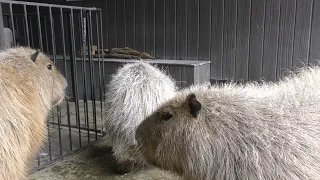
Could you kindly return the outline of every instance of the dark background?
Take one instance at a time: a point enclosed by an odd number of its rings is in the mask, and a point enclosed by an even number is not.
[[[85,0],[77,2],[68,2],[64,0],[58,0],[54,3],[82,6],[93,6],[101,8],[103,13],[103,23],[104,47],[108,48],[129,46],[140,51],[145,51],[159,59],[174,59],[207,60],[211,61],[211,79],[258,80],[262,78],[273,81],[285,73],[286,69],[294,69],[308,63],[315,64],[320,56],[319,46],[320,38],[320,0]],[[38,0],[34,2],[42,2],[53,3],[49,0]]]

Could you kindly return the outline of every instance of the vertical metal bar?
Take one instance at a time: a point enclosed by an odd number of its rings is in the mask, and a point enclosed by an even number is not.
[[[30,27],[31,40],[31,44],[33,48],[34,47],[34,43],[33,36],[34,35],[33,32],[32,23],[32,19],[31,18],[33,17],[29,17],[29,21],[28,19]]]
[[[43,50],[42,37],[41,24],[40,13],[39,6],[37,6],[37,11],[38,27],[39,43],[39,45],[42,52]],[[50,129],[49,122],[47,122],[47,130],[49,135],[48,137],[48,141],[49,153],[50,161],[52,161],[52,157],[51,144]]]
[[[26,5],[24,5],[24,13],[25,27],[26,33],[27,45],[30,46],[29,33],[28,21],[27,10]]]
[[[72,64],[71,62],[72,75],[74,91],[75,101],[76,115],[76,119],[78,123],[79,144],[80,146],[81,147],[82,147],[81,138],[81,132],[80,119],[79,104],[78,89],[77,85],[78,81],[77,71],[76,56],[75,41],[74,28],[74,24],[73,9],[69,9],[71,10],[70,15],[70,22],[69,20],[70,28],[71,48]]]
[[[54,24],[53,20],[52,7],[49,7],[49,14],[50,18],[49,16],[50,23],[51,35],[52,49],[53,59],[53,63],[56,63],[56,51],[55,36]]]
[[[104,50],[103,46],[104,48],[103,39],[103,34],[102,19],[102,13],[100,9],[99,11],[99,20],[100,20],[99,24],[100,30],[101,46],[102,54],[101,58],[102,62],[102,83],[103,93],[104,95],[106,91],[105,90],[105,67],[104,54]],[[105,108],[105,102],[107,101],[104,101],[102,109],[103,112]],[[102,132],[103,130],[103,125],[102,127]],[[104,113],[105,112],[101,113],[104,114]],[[103,121],[103,116],[102,119]]]
[[[9,6],[10,12],[11,25],[13,37],[13,39],[14,43],[13,41],[14,46],[16,46],[16,42],[15,31],[16,33],[15,29],[13,16],[12,5],[10,2]]]
[[[89,128],[90,130],[89,121],[88,109],[87,94],[87,84],[86,61],[86,55],[85,50],[87,33],[86,28],[86,18],[83,17],[83,13],[81,9],[80,14],[80,26],[81,31],[80,35],[81,45],[81,52],[82,52],[81,56],[82,62],[83,80],[83,94],[84,108],[85,124],[87,128],[88,142],[89,145],[90,143],[90,133]]]
[[[63,10],[64,9],[60,8],[60,22],[61,26],[62,46],[63,54],[64,66],[65,74],[65,78],[68,79],[67,68],[66,52],[65,43],[64,26],[63,14]],[[69,139],[70,151],[72,151],[72,136],[71,127],[70,116],[70,112],[69,99],[66,100],[67,110],[67,117],[69,132]]]
[[[47,17],[46,16],[42,17],[44,18],[44,29],[45,35],[44,39],[45,37],[46,52],[49,53],[49,44],[48,37],[47,22]]]
[[[37,6],[37,14],[38,24],[38,28],[39,42],[40,50],[43,51],[42,34],[40,33],[42,33],[41,30],[41,23],[39,10],[39,6]]]
[[[52,151],[51,140],[50,125],[50,121],[47,122],[48,136],[48,143],[49,157],[50,161],[52,161]],[[51,111],[52,117],[52,118],[53,123],[55,118],[54,115],[54,111],[53,110]]]
[[[92,22],[91,11],[90,9],[87,13],[88,17],[88,21],[87,19],[88,26],[87,28],[89,33],[88,38],[89,62],[90,73],[91,89],[92,108],[93,114],[93,120],[95,131],[95,136],[96,140],[98,139],[97,134],[97,129],[96,116],[96,112],[95,95],[95,89],[94,74],[94,70],[92,50],[93,43],[92,39]]]
[[[50,23],[51,35],[52,49],[53,59],[53,63],[56,63],[56,51],[55,36],[54,24],[53,20],[52,7],[49,7],[49,14],[50,18],[49,16]]]
[[[97,11],[93,14],[95,14],[96,26],[96,35],[97,41],[98,57],[98,61],[99,77],[99,85],[100,101],[100,114],[101,118],[100,121],[103,122],[103,109],[102,104],[103,100],[102,97],[103,99],[102,86],[102,79],[101,75],[102,77],[101,61],[100,54],[101,56],[100,49],[100,41],[99,37],[100,33],[98,17],[98,13]]]
[[[56,57],[56,49],[55,36],[54,19],[53,21],[52,7],[49,7],[50,24],[51,34],[52,48],[53,62],[55,65],[57,60]],[[62,156],[62,147],[61,130],[61,109],[60,104],[57,108],[57,112],[58,128],[59,144],[60,156]]]
[[[17,18],[18,14],[15,18],[15,24],[16,34],[14,35],[18,35],[14,38],[16,38],[16,45],[18,45],[17,42],[19,42],[19,33],[20,33],[19,29],[18,16]]]
[[[25,23],[26,25],[25,20],[23,17],[22,22],[23,26],[22,24],[23,28],[23,32],[24,42],[23,42],[25,46],[27,43],[27,42],[26,38],[27,40],[26,31],[25,25],[26,27]]]
[[[4,34],[4,28],[3,17],[4,17],[2,13],[2,5],[0,2],[0,50],[3,49],[5,49],[6,46]]]
[[[63,154],[62,142],[61,131],[61,118],[62,120],[61,113],[61,105],[57,106],[57,112],[58,128],[59,148],[60,156],[64,155]]]

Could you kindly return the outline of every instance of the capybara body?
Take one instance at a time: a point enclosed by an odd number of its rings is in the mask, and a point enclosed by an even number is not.
[[[17,47],[8,49],[0,52],[0,179],[5,180],[18,180],[26,178],[30,163],[37,152],[45,140],[46,128],[45,122],[48,114],[51,108],[61,103],[64,97],[67,84],[65,79],[54,66],[47,56],[39,51],[25,47]]]
[[[293,74],[276,83],[265,83],[261,85],[250,83],[245,86],[230,84],[218,86],[211,86],[207,84],[192,86],[176,93],[175,97],[167,102],[140,124],[137,130],[136,137],[141,152],[146,162],[154,166],[174,172],[189,180],[316,180],[320,178],[320,67],[315,67],[301,69],[297,74]]]
[[[109,138],[109,142],[113,149],[113,154],[117,162],[115,169],[116,173],[123,174],[131,171],[135,163],[140,166],[139,159],[135,155],[137,144],[135,138],[136,127],[149,115],[159,107],[162,103],[171,98],[172,98],[176,90],[175,82],[166,74],[159,69],[145,62],[137,61],[137,62],[126,64],[118,69],[116,73],[113,75],[111,80],[107,87],[106,100],[106,113],[104,123],[106,134],[105,138]]]

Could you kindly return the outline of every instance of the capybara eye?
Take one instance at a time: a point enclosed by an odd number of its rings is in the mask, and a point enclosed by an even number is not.
[[[165,112],[163,115],[163,120],[167,121],[168,120],[172,118],[170,117],[174,116],[168,112]]]
[[[50,64],[46,66],[48,67],[47,68],[50,70],[52,70],[52,65]]]

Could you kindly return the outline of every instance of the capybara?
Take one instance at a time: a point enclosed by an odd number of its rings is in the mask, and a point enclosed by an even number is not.
[[[255,83],[249,83],[245,85],[226,84],[219,86],[210,86],[206,84],[192,86],[176,93],[175,97],[165,103],[141,123],[137,130],[136,137],[141,155],[148,164],[176,173],[189,180],[320,180],[320,68],[316,66],[301,68],[297,73],[293,73],[275,83],[267,82],[261,84]]]
[[[36,154],[45,140],[46,134],[46,119],[50,109],[59,104],[64,99],[67,83],[65,79],[59,72],[47,56],[38,50],[33,49],[26,47],[17,47],[4,50],[0,54],[0,179],[5,180],[16,180],[25,179],[29,170],[30,162]]]
[[[117,162],[117,165],[113,168],[117,173],[122,174],[129,172],[137,165],[137,167],[141,164],[138,157],[135,157],[136,147],[135,132],[138,125],[149,115],[159,107],[162,103],[171,98],[172,98],[176,90],[176,84],[170,76],[158,68],[146,62],[140,61],[126,64],[118,69],[107,86],[106,101],[106,108],[104,124],[106,134],[104,140],[105,142],[109,141],[110,145],[113,149],[113,155]]]

